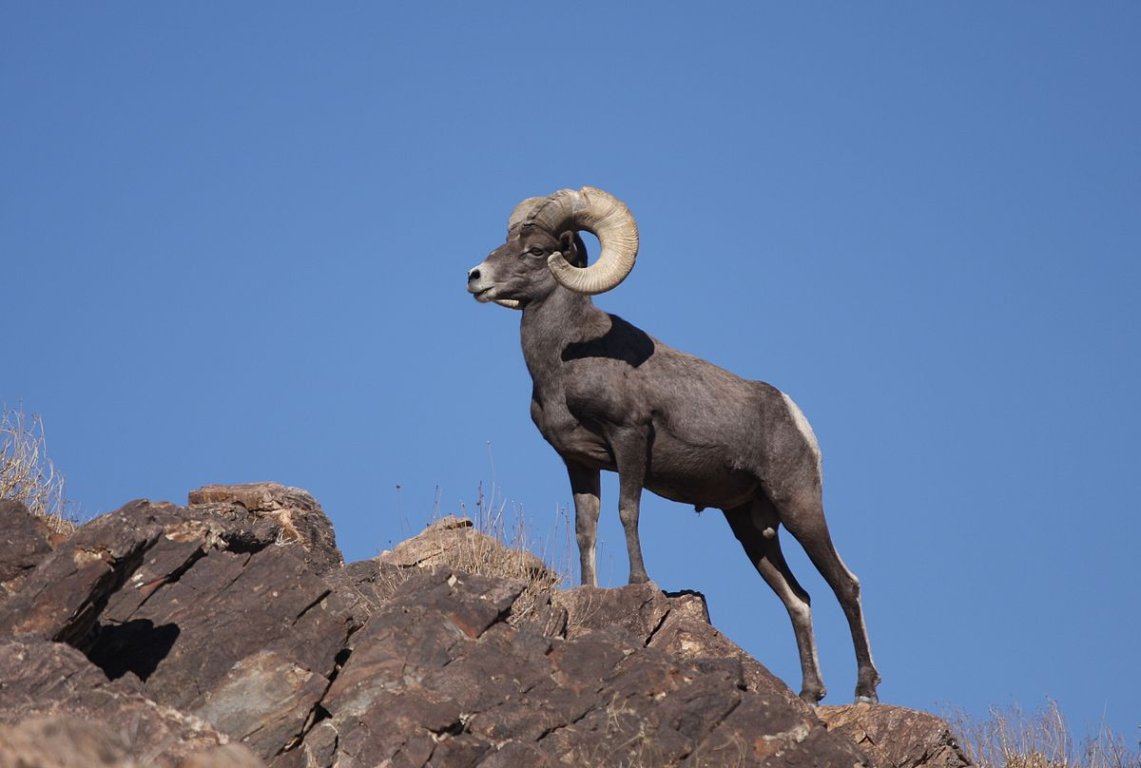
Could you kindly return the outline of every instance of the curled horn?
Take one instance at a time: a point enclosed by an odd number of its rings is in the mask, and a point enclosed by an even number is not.
[[[590,186],[577,190],[562,190],[545,199],[529,199],[520,204],[512,215],[511,221],[517,223],[534,222],[556,235],[570,226],[576,231],[587,230],[599,239],[601,251],[596,263],[586,267],[572,266],[559,251],[549,256],[548,265],[557,281],[565,287],[578,293],[597,294],[610,290],[622,282],[633,268],[638,251],[639,237],[635,220],[626,205],[605,191]]]

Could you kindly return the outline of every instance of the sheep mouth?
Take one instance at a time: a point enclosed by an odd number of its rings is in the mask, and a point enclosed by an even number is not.
[[[473,297],[480,303],[486,303],[492,301],[494,297],[488,294],[494,290],[494,286],[489,287],[478,290],[472,290]]]

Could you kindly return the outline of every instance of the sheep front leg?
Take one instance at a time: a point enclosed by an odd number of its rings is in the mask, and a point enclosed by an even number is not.
[[[619,515],[625,534],[630,569],[629,584],[637,584],[649,581],[641,550],[639,532],[640,499],[648,467],[651,439],[642,430],[627,428],[615,432],[611,437],[619,476]]]
[[[596,571],[596,543],[600,504],[600,470],[590,469],[567,462],[567,467],[571,485],[575,508],[575,533],[580,556],[581,583],[586,586],[597,586]]]
[[[625,533],[630,569],[629,584],[639,584],[648,582],[649,578],[643,560],[638,527],[640,511],[641,481],[630,478],[626,475],[620,475],[620,496],[619,515]]]

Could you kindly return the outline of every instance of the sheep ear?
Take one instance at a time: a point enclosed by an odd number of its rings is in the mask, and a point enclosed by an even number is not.
[[[560,251],[568,263],[578,266],[584,266],[586,259],[586,252],[584,243],[578,233],[571,230],[562,233],[560,237]]]

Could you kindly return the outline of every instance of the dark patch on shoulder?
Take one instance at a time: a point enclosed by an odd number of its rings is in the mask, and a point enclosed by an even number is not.
[[[643,331],[617,316],[609,315],[611,322],[610,327],[606,333],[596,338],[579,342],[572,342],[563,347],[562,358],[563,362],[587,358],[607,358],[625,362],[633,367],[638,367],[653,355],[655,348],[654,340]]]

